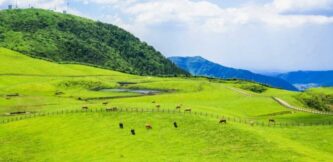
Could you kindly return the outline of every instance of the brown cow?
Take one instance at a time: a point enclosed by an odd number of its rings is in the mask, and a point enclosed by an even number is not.
[[[18,97],[19,95],[19,93],[16,93],[12,94],[7,94],[6,97]]]
[[[226,124],[227,122],[227,120],[225,119],[220,119],[219,123],[222,124],[222,123]]]
[[[192,109],[188,108],[183,111],[187,112],[191,112],[191,110]]]
[[[156,102],[157,101],[153,101],[151,102],[155,104]]]
[[[149,129],[147,130],[151,129],[152,129],[152,128],[151,124],[147,124],[145,125],[146,129]]]
[[[83,106],[82,109],[84,110],[88,110],[88,106]]]
[[[177,105],[176,108],[176,109],[180,109],[181,107],[181,105]]]
[[[273,119],[269,119],[269,123],[275,123],[275,120]]]
[[[108,102],[104,102],[101,104],[105,105],[108,105]]]
[[[160,108],[160,105],[158,104],[157,103],[156,108]]]

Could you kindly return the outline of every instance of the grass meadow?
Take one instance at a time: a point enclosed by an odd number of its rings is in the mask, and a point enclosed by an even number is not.
[[[116,112],[107,112],[66,113],[58,115],[42,116],[0,124],[0,161],[328,161],[333,161],[333,125],[328,125],[276,127],[256,126],[237,122],[229,121],[225,124],[218,124],[219,119],[181,113],[141,112]],[[86,105],[90,111],[114,107],[125,109],[136,108],[157,110],[156,104],[162,109],[175,110],[177,106],[181,104],[180,112],[190,108],[192,112],[213,113],[221,116],[268,123],[268,119],[273,119],[278,123],[333,123],[333,116],[307,113],[295,111],[284,107],[272,99],[272,95],[278,97],[295,106],[304,106],[294,97],[300,93],[271,88],[260,94],[238,89],[240,84],[250,84],[245,82],[221,80],[217,81],[205,78],[157,77],[131,75],[113,71],[80,65],[58,64],[42,60],[35,59],[0,47],[0,122],[20,115],[10,115],[11,112],[25,112],[29,115],[65,110],[79,110]],[[136,89],[153,89],[161,92],[153,95],[144,95],[131,92],[113,92],[100,90],[113,88]],[[329,93],[330,89],[322,88],[314,91]],[[153,130],[147,130],[144,125],[148,123],[153,126]],[[124,123],[124,130],[118,127],[119,121]],[[136,129],[136,135],[130,135],[130,129]],[[172,126],[175,121],[180,125],[177,129]],[[118,82],[129,82],[133,84],[122,85]]]

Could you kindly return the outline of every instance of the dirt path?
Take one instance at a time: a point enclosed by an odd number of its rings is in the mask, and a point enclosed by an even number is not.
[[[236,88],[229,86],[225,86],[225,88],[229,89],[236,92],[241,94],[245,96],[250,96],[248,97],[253,96],[254,96],[254,95],[245,91],[238,88]]]
[[[277,97],[272,96],[272,99],[281,105],[287,108],[292,109],[298,111],[306,112],[315,114],[328,115],[333,115],[333,113],[331,112],[326,112],[315,110],[303,108],[297,107],[291,105],[287,102],[286,101],[281,99]],[[242,94],[242,95],[251,97],[252,96],[257,96],[254,94],[252,94],[240,89],[228,86],[225,86],[225,88],[229,89],[238,93]],[[266,97],[268,97],[267,95]]]
[[[333,115],[333,113],[320,111],[308,109],[296,107],[291,105],[287,102],[277,97],[275,97],[273,96],[272,98],[281,105],[288,108],[295,110],[300,111],[311,113],[317,114],[328,115]]]

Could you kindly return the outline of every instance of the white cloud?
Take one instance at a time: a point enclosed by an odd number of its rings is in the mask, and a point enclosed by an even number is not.
[[[127,5],[115,5],[117,4],[123,4],[124,1],[113,0],[108,2],[118,7],[127,16],[131,17],[130,21],[123,21],[122,24],[127,23],[127,26],[144,26],[148,27],[152,25],[156,25],[170,22],[178,24],[182,24],[186,26],[190,29],[197,30],[221,32],[244,25],[255,24],[261,24],[272,27],[297,27],[309,24],[322,24],[333,23],[333,17],[331,17],[320,15],[292,15],[282,14],[283,12],[293,10],[326,9],[332,4],[333,0],[275,0],[274,2],[263,5],[252,5],[235,8],[223,8],[211,2],[202,0],[201,1],[181,0],[158,0],[141,2],[135,1],[127,1]],[[106,1],[100,0],[94,3],[107,3]]]
[[[274,0],[273,5],[275,7],[280,11],[300,10],[304,10],[321,9],[329,9],[331,8],[333,4],[333,0]]]
[[[333,0],[275,0],[270,3],[264,4],[253,4],[241,5],[241,7],[229,8],[224,8],[214,3],[207,0],[147,0],[143,1],[137,0],[74,0],[86,4],[93,4],[102,5],[116,10],[120,13],[113,13],[100,16],[103,20],[113,23],[131,31],[136,30],[143,31],[151,26],[155,26],[161,24],[170,23],[183,26],[189,30],[202,31],[223,32],[246,25],[257,24],[261,24],[270,27],[286,28],[295,27],[299,27],[310,24],[315,24],[319,25],[324,24],[333,23],[333,17],[324,15],[298,14],[284,14],[285,12],[292,11],[315,10],[323,10],[333,9]],[[29,1],[20,1],[19,6],[28,6],[28,3],[40,8],[51,9],[57,9],[58,11],[67,10],[73,13],[83,16],[84,14],[72,8],[67,9],[65,0],[33,0]],[[0,3],[9,2],[5,0],[0,0]]]
[[[170,0],[166,1],[156,1],[143,3],[139,3],[129,7],[124,10],[125,12],[133,15],[137,18],[134,20],[138,23],[152,24],[171,21],[176,21],[186,23],[191,23],[204,18],[211,17],[215,17],[219,15],[221,11],[217,5],[205,1],[195,2],[196,3],[186,0]]]
[[[84,3],[85,4],[96,4],[110,6],[117,8],[127,7],[128,6],[138,2],[138,0],[75,0],[75,1]]]

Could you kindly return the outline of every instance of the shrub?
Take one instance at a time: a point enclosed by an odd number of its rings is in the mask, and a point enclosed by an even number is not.
[[[262,93],[268,89],[266,87],[262,85],[257,85],[253,84],[249,85],[250,84],[246,85],[243,85],[239,87],[245,90],[247,90],[257,93]]]
[[[332,104],[332,96],[327,95],[323,94],[318,94],[306,92],[303,93],[297,96],[297,99],[303,103],[305,105],[310,108],[316,109],[320,111],[330,111],[330,107],[329,104]]]
[[[92,90],[97,90],[102,89],[107,87],[108,86],[103,83],[99,81],[90,81],[82,80],[78,80],[76,81],[64,81],[58,84],[58,86],[65,88],[82,88]]]

